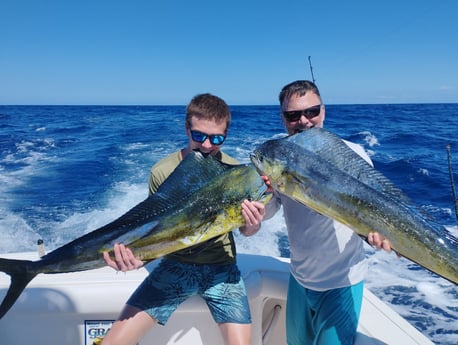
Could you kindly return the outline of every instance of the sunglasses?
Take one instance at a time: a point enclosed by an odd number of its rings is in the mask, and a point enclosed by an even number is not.
[[[290,111],[284,111],[283,114],[286,120],[290,122],[298,121],[301,117],[303,114],[307,119],[311,119],[316,117],[320,115],[321,109],[321,103],[320,105],[316,105],[302,110]]]
[[[209,135],[205,133],[203,133],[199,131],[190,130],[191,134],[192,140],[199,143],[204,143],[207,138],[208,138],[211,144],[214,145],[221,145],[224,141],[226,137],[226,136],[221,134]]]

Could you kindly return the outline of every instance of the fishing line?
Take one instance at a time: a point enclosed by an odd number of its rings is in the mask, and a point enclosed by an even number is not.
[[[313,73],[313,69],[311,61],[311,56],[308,56],[309,67],[313,83],[316,84],[315,81],[314,75]]]
[[[450,179],[451,186],[453,199],[455,210],[455,214],[457,225],[458,227],[458,200],[456,194],[455,185],[453,175],[451,160],[451,146],[452,145],[448,144],[446,146],[448,159],[448,163]]]

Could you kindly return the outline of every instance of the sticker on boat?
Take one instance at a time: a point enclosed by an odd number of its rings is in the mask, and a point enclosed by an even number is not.
[[[84,326],[85,332],[85,345],[100,345],[103,338],[110,329],[115,320],[85,320]]]

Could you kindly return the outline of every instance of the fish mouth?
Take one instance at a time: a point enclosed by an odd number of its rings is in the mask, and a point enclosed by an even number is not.
[[[211,155],[211,152],[204,152],[202,151],[198,148],[194,149],[193,151],[198,153],[202,155],[205,159],[206,158],[210,155]]]
[[[258,173],[258,174],[262,176],[266,174],[264,172],[261,168],[261,161],[255,151],[254,153],[250,153],[249,157],[251,161]]]

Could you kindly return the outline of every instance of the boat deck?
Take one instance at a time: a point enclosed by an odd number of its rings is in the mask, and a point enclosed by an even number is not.
[[[84,272],[37,276],[29,285],[12,308],[0,322],[0,332],[3,344],[14,345],[38,344],[43,345],[92,345],[97,343],[96,339],[104,334],[116,318],[125,302],[136,287],[145,277],[154,264],[150,264],[140,270],[123,273],[117,273],[108,267]],[[288,260],[279,258],[244,254],[239,254],[238,261],[244,277],[249,297],[253,321],[253,345],[285,345],[285,305],[288,276]],[[434,344],[388,306],[366,289],[364,295],[361,317],[356,345],[400,345],[429,345]],[[184,344],[189,345],[212,344],[223,344],[219,330],[203,301],[197,297],[184,302],[173,315],[166,326],[155,326],[139,344]],[[9,285],[9,277],[0,272],[0,299],[4,296]],[[25,259],[36,259],[36,253],[20,253],[1,256]]]

